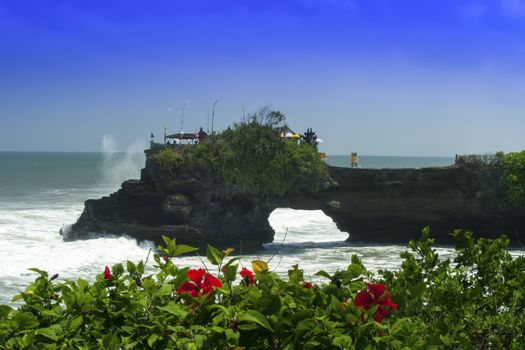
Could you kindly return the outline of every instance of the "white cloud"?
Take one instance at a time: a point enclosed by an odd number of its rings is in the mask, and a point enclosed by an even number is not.
[[[501,0],[501,9],[503,13],[504,14],[511,17],[525,17],[525,0]]]

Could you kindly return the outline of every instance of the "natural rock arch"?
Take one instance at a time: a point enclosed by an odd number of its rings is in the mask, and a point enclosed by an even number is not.
[[[88,239],[91,233],[127,234],[138,239],[160,242],[163,234],[176,237],[179,242],[199,246],[209,243],[220,247],[243,246],[245,251],[260,248],[262,244],[273,241],[274,231],[267,220],[271,212],[280,207],[310,210],[319,209],[332,219],[340,230],[351,234],[350,239],[355,241],[405,243],[409,239],[419,238],[423,226],[430,226],[434,237],[441,242],[450,242],[449,233],[458,228],[470,229],[487,237],[494,237],[506,232],[515,244],[525,232],[525,215],[523,211],[510,211],[499,206],[499,171],[494,169],[475,170],[458,166],[416,169],[359,169],[328,167],[330,180],[317,194],[298,194],[270,200],[240,191],[234,186],[227,185],[217,176],[192,169],[184,169],[175,174],[161,168],[148,156],[140,180],[130,180],[123,183],[121,189],[107,197],[86,201],[84,211],[78,220],[70,229],[61,231],[65,240]]]

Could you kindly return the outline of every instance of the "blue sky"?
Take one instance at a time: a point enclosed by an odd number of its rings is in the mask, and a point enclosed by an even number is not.
[[[151,131],[161,137],[165,117],[171,132],[179,131],[182,106],[187,101],[183,131],[189,132],[207,124],[209,110],[217,98],[215,125],[218,130],[240,120],[243,108],[247,113],[267,104],[285,113],[292,128],[301,131],[311,126],[325,142],[321,147],[330,154],[409,155],[447,156],[457,153],[482,153],[500,150],[513,151],[525,149],[525,0],[470,1],[466,0],[228,0],[116,1],[0,0],[0,151],[99,151],[104,135],[111,137],[121,150],[146,146]]]

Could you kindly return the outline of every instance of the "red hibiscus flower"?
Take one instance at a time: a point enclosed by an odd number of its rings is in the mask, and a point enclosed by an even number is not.
[[[190,269],[186,274],[190,280],[182,283],[178,289],[179,294],[185,293],[189,293],[194,297],[211,293],[213,291],[213,287],[221,287],[222,285],[221,281],[201,268],[202,269]]]
[[[303,288],[310,289],[313,287],[312,283],[310,282],[304,282],[303,284]]]
[[[397,309],[397,304],[393,303],[390,298],[390,294],[388,291],[385,295],[385,284],[367,284],[367,291],[361,291],[355,296],[354,300],[354,304],[358,307],[362,308],[366,310],[376,305],[378,306],[374,319],[377,322],[381,322],[389,313],[386,307]]]
[[[240,274],[243,279],[242,283],[243,282],[246,285],[255,284],[255,279],[252,271],[248,270],[247,268],[243,267],[240,272]]]
[[[110,268],[107,266],[105,266],[104,275],[105,279],[111,281],[113,278],[111,274]]]

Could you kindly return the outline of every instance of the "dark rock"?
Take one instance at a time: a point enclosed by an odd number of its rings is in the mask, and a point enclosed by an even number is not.
[[[410,239],[420,238],[422,228],[430,225],[433,238],[442,243],[452,243],[450,234],[455,229],[466,229],[488,238],[494,238],[504,233],[510,238],[512,244],[521,245],[521,237],[525,237],[525,212],[505,209],[500,206],[500,193],[498,189],[500,171],[496,168],[479,170],[453,166],[450,167],[413,169],[366,169],[330,168],[330,174],[338,185],[321,192],[319,196],[320,209],[334,220],[339,229],[350,234],[349,240],[355,241],[405,243]],[[301,198],[292,204],[297,208],[301,208]],[[307,205],[308,210],[313,206]]]
[[[176,237],[178,242],[201,247],[207,243],[220,247],[234,247],[245,251],[261,248],[262,244],[273,240],[274,232],[268,222],[269,215],[277,207],[312,210],[319,209],[332,218],[340,230],[348,232],[351,241],[402,243],[419,238],[423,227],[429,226],[438,242],[451,243],[450,232],[457,228],[467,229],[486,237],[496,237],[505,232],[513,244],[518,245],[525,241],[525,212],[500,208],[498,185],[500,174],[497,169],[476,170],[455,166],[439,168],[407,169],[358,169],[329,167],[330,178],[323,183],[322,190],[315,195],[299,194],[269,201],[241,191],[226,184],[216,175],[193,169],[185,169],[173,174],[159,167],[148,155],[140,180],[128,180],[122,184],[122,188],[108,197],[86,201],[84,211],[78,221],[68,229],[61,230],[65,240],[85,239],[99,233],[125,234],[141,240],[150,240],[160,243],[162,235]]]
[[[208,243],[218,247],[233,247],[240,251],[250,251],[261,248],[262,244],[273,240],[274,232],[268,222],[268,218],[273,208],[265,202],[253,196],[241,193],[231,186],[226,185],[221,179],[214,175],[193,169],[187,169],[178,173],[172,173],[159,167],[149,156],[138,180],[129,180],[123,183],[121,189],[107,197],[96,200],[85,201],[85,209],[76,223],[69,228],[61,230],[65,240],[86,239],[98,234],[128,235],[141,240],[150,240],[160,244],[164,235],[177,238],[177,242],[201,247]]]

